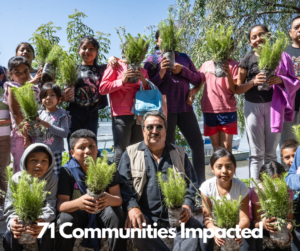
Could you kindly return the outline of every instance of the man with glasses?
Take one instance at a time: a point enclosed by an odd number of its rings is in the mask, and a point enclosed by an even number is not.
[[[130,189],[121,189],[123,201],[123,208],[129,213],[125,224],[125,228],[143,228],[142,223],[146,223],[148,225],[157,226],[157,229],[164,228],[168,229],[170,227],[168,217],[168,211],[163,204],[163,196],[157,182],[156,177],[157,172],[162,172],[165,177],[168,169],[168,168],[174,168],[176,173],[189,177],[185,178],[187,185],[187,191],[179,223],[185,223],[185,228],[201,228],[201,223],[191,216],[195,201],[197,180],[194,170],[187,156],[182,148],[166,142],[166,134],[167,122],[163,113],[156,111],[145,113],[142,123],[142,128],[144,141],[128,147],[122,156],[118,168],[120,174],[123,181],[129,185]],[[150,238],[134,238],[134,244],[137,249],[145,251],[150,250],[169,250],[168,248],[160,238]],[[174,250],[197,250],[198,242],[198,238],[182,238],[180,227],[176,229],[176,236],[174,242]]]

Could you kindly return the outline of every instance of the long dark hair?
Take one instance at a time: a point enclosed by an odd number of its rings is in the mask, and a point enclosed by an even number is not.
[[[35,52],[33,47],[30,43],[26,42],[23,42],[19,43],[19,44],[16,48],[16,53],[17,53],[20,47],[25,44],[25,45],[29,46],[32,51],[33,51],[33,55],[35,56]]]
[[[94,60],[93,65],[98,65],[98,51],[100,47],[100,44],[99,43],[94,37],[90,36],[86,36],[82,38],[81,39],[79,43],[78,50],[78,52],[80,48],[85,41],[87,41],[93,44],[94,47],[96,48],[97,52],[96,58]]]
[[[160,33],[158,29],[155,34],[155,39],[158,40],[160,35]],[[159,47],[156,43],[155,50],[159,50]]]
[[[259,177],[261,180],[263,172],[264,173],[266,173],[271,177],[273,177],[275,175],[279,176],[279,177],[286,172],[284,166],[279,163],[275,161],[270,161],[269,163],[265,164],[262,166],[259,174]]]
[[[248,39],[250,42],[251,31],[256,27],[261,27],[265,32],[269,32],[269,30],[267,26],[263,24],[256,24],[252,26],[251,26],[247,34]]]
[[[226,149],[222,147],[219,147],[212,155],[210,159],[210,163],[211,167],[213,167],[216,161],[221,158],[224,157],[228,157],[234,165],[235,168],[236,166],[236,160],[234,156],[231,152]]]

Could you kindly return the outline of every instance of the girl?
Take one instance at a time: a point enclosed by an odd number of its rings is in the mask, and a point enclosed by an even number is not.
[[[98,66],[98,51],[100,46],[97,40],[89,35],[81,39],[79,43],[78,52],[82,60],[82,63],[79,68],[78,80],[75,86],[75,94],[73,93],[68,92],[68,88],[64,93],[63,100],[66,101],[70,100],[75,95],[75,102],[68,105],[67,109],[70,113],[71,117],[71,122],[70,133],[68,137],[68,141],[69,143],[69,138],[72,133],[80,129],[87,129],[92,131],[97,136],[98,124],[98,110],[106,107],[108,103],[106,95],[101,95],[99,92],[99,87],[105,68],[106,70],[107,65]],[[110,57],[109,64],[113,64],[117,61]]]
[[[61,167],[62,161],[62,153],[65,149],[64,148],[64,138],[67,138],[69,131],[69,125],[70,119],[69,112],[57,107],[57,105],[61,100],[61,92],[60,87],[52,83],[47,83],[42,87],[40,95],[40,99],[46,110],[39,110],[39,117],[36,119],[40,121],[38,124],[45,128],[46,128],[46,133],[41,137],[37,137],[36,140],[37,143],[43,143],[47,145],[51,150],[53,154],[55,161],[54,171],[58,176]],[[26,129],[30,129],[29,124],[26,124]]]
[[[271,161],[276,161],[276,149],[279,142],[281,129],[275,128],[277,130],[273,130],[273,122],[280,123],[282,127],[283,117],[272,117],[272,109],[280,115],[281,107],[274,110],[272,101],[273,93],[276,89],[275,86],[267,91],[259,91],[257,86],[264,83],[266,79],[265,75],[261,73],[258,67],[258,53],[252,50],[249,54],[242,59],[239,65],[238,80],[237,79],[236,93],[239,94],[245,93],[245,119],[247,136],[250,147],[249,166],[251,178],[258,180],[259,178],[259,172],[262,165]],[[269,85],[284,85],[287,91],[290,89],[289,85],[295,85],[296,81],[298,81],[293,72],[293,64],[289,55],[283,52],[282,57],[282,62],[277,69],[277,75],[272,76],[268,82]],[[248,36],[249,42],[252,48],[259,48],[260,43],[263,43],[263,35],[266,35],[269,31],[265,25],[255,25],[248,31]],[[294,106],[294,100],[290,100],[291,106]],[[277,99],[275,103],[281,101]],[[272,133],[272,131],[276,132],[278,133]]]
[[[207,180],[202,184],[200,188],[201,194],[208,205],[209,205],[211,212],[213,207],[213,201],[208,197],[212,197],[218,199],[223,196],[230,200],[238,200],[241,195],[242,197],[242,203],[239,215],[239,227],[242,229],[250,227],[249,212],[249,189],[244,183],[237,179],[233,177],[235,173],[236,169],[236,162],[235,158],[232,153],[224,148],[220,148],[214,152],[210,160],[211,169],[215,177]],[[218,228],[211,219],[212,217],[209,211],[203,202],[203,221],[206,227],[212,229],[216,232]],[[236,238],[235,237],[235,241],[241,245],[242,243],[242,251],[247,250],[252,250],[249,242],[248,244],[248,239]],[[209,239],[207,243],[201,243],[201,250],[213,250],[213,246],[214,244],[213,239]],[[225,244],[225,240],[214,235],[214,240],[219,247]],[[199,240],[202,242],[202,238]]]
[[[169,70],[169,61],[165,58],[162,57],[161,51],[156,51],[155,54],[149,56],[146,60],[144,67],[147,71],[151,81],[158,87],[162,94],[167,96],[168,116],[167,142],[175,144],[175,130],[177,125],[191,148],[193,160],[193,165],[195,169],[199,186],[205,181],[204,144],[198,123],[192,105],[187,104],[188,100],[193,96],[193,90],[190,91],[190,83],[197,87],[204,81],[204,75],[198,72],[190,58],[184,53],[175,52],[175,64],[173,69]],[[155,36],[158,49],[161,44],[161,41],[159,31],[157,31]]]
[[[275,216],[274,218],[266,219],[265,217],[262,221],[261,216],[263,212],[259,212],[261,208],[259,204],[259,200],[254,187],[249,191],[249,196],[252,214],[254,227],[259,229],[259,223],[262,222],[263,224],[263,228],[264,230],[263,235],[269,237],[269,232],[273,233],[277,231],[277,227],[273,227],[271,224],[276,220]],[[264,172],[274,179],[279,177],[285,174],[285,169],[282,165],[275,161],[272,161],[267,164],[264,164],[261,168],[259,175],[260,182],[261,181],[262,173]],[[293,239],[291,232],[291,231],[293,227],[293,215],[291,212],[288,216],[288,223],[287,227],[290,231],[289,232],[291,239]],[[257,239],[256,242],[256,246],[255,250],[263,250],[263,240],[261,239]],[[293,200],[293,194],[292,190],[289,190],[289,195],[291,200]],[[292,250],[299,250],[297,248],[293,249],[293,243],[292,246]],[[277,248],[276,249],[277,251],[281,250],[283,249]],[[295,248],[295,244],[294,247]]]
[[[13,156],[13,169],[14,173],[20,171],[20,160],[22,155],[24,151],[32,142],[31,137],[27,134],[27,130],[25,130],[21,133],[19,129],[23,129],[18,127],[21,123],[23,121],[23,117],[18,104],[11,90],[11,87],[15,87],[17,88],[21,86],[26,82],[30,80],[30,65],[24,57],[17,56],[10,59],[8,63],[8,68],[11,82],[6,82],[4,85],[5,92],[4,103],[9,106],[11,120],[12,122],[11,145],[11,153]],[[34,86],[33,87],[35,93],[36,99],[39,103],[39,91],[38,87]]]
[[[41,68],[38,70],[33,69],[31,65],[32,65],[32,62],[35,58],[35,53],[34,49],[30,43],[25,42],[21,42],[17,47],[15,56],[21,56],[27,59],[28,62],[30,66],[30,73],[31,79],[29,82],[33,84],[38,84],[39,81],[42,73],[42,68]]]
[[[235,92],[235,86],[237,82],[238,72],[238,62],[231,59],[229,59],[223,68],[227,75],[226,77],[216,78],[214,74],[214,62],[211,60],[204,63],[200,68],[199,72],[205,75],[205,84],[203,94],[201,101],[201,107],[204,119],[204,135],[209,136],[213,147],[216,149],[220,146],[225,148],[230,151],[232,151],[232,143],[233,135],[237,135],[237,112],[236,101],[234,96]],[[195,93],[202,87],[194,87]]]
[[[122,155],[127,146],[137,143],[143,140],[142,130],[140,125],[138,125],[134,115],[131,111],[131,109],[134,104],[135,93],[139,90],[141,81],[146,88],[148,85],[146,78],[149,79],[148,75],[146,70],[141,68],[136,72],[132,69],[127,69],[127,64],[120,59],[118,68],[108,67],[104,74],[100,87],[100,93],[105,94],[109,94],[111,107],[112,125],[114,145],[114,161],[118,167],[118,165]],[[139,77],[139,83],[129,83],[127,78],[133,77],[136,73]],[[144,56],[145,56],[148,48],[146,48]]]

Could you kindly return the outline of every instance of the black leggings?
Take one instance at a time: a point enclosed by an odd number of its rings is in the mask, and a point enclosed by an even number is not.
[[[136,120],[134,119],[134,115],[123,115],[119,116],[114,116],[112,119],[112,127],[114,146],[114,161],[117,167],[123,154],[128,146],[139,142],[143,141],[143,137],[142,130],[141,126],[136,124]]]
[[[197,175],[198,185],[199,187],[205,180],[205,162],[204,149],[204,145],[199,125],[194,112],[192,110],[191,112],[173,113],[168,113],[167,122],[168,122],[167,135],[167,142],[174,144],[175,142],[175,131],[177,124],[183,135],[186,139],[191,149],[193,162],[193,166]]]

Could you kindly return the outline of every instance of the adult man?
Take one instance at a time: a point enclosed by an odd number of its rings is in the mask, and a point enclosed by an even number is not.
[[[185,228],[201,228],[201,223],[190,215],[194,207],[195,189],[190,180],[197,186],[197,180],[194,170],[183,149],[166,142],[166,132],[167,124],[165,116],[161,112],[153,111],[145,114],[142,123],[142,128],[144,141],[128,147],[121,159],[118,168],[120,174],[123,181],[129,185],[130,189],[121,189],[124,209],[128,211],[128,216],[125,224],[125,228],[138,228],[142,229],[142,222],[149,224],[157,223],[157,228],[169,228],[168,214],[167,210],[163,205],[163,197],[156,180],[156,174],[160,171],[165,175],[170,167],[176,170],[175,172],[184,173],[189,179],[185,179],[187,183],[187,192],[179,223],[185,223]],[[160,238],[149,239],[148,237],[145,239],[134,238],[134,244],[137,249],[145,251],[148,250],[169,250]],[[180,228],[177,227],[173,250],[197,250],[198,238],[181,238]]]
[[[300,80],[300,15],[293,18],[290,30],[289,31],[290,36],[293,41],[293,44],[287,47],[286,52],[287,53],[291,56],[294,66],[295,72],[296,77]],[[296,139],[292,131],[292,130],[291,126],[300,124],[300,115],[299,111],[300,105],[300,90],[298,90],[296,94],[295,101],[295,107],[294,118],[293,122],[286,122],[283,124],[283,128],[280,142],[280,146],[285,140],[292,139]]]

